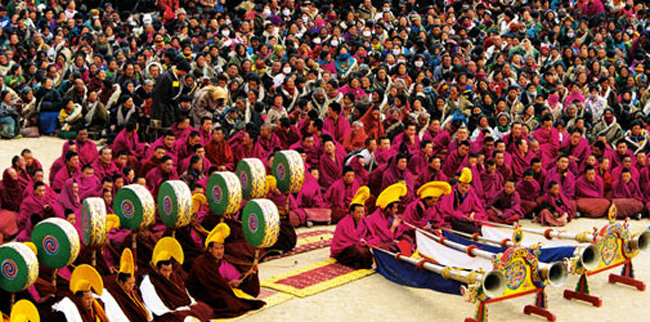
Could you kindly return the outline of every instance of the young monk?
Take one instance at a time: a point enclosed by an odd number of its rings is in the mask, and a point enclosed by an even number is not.
[[[486,167],[484,171],[480,174],[480,181],[482,182],[482,186],[484,190],[484,199],[486,203],[493,199],[504,187],[505,181],[502,176],[497,170],[494,160],[488,160],[486,163]]]
[[[480,232],[480,228],[475,224],[475,220],[486,220],[487,216],[483,207],[482,202],[474,191],[471,185],[472,179],[472,172],[467,168],[463,168],[457,183],[453,188],[451,193],[443,197],[439,206],[447,224],[451,226],[455,230],[466,232],[472,234]]]
[[[618,210],[617,215],[618,218],[634,217],[640,220],[644,208],[643,199],[637,182],[632,177],[631,169],[625,168],[621,171],[620,179],[614,185],[612,192],[612,202],[616,205]]]
[[[249,266],[248,272],[242,274],[235,265],[224,258],[225,253],[224,240],[230,235],[230,228],[224,223],[219,223],[210,233],[205,240],[206,253],[200,256],[195,260],[187,280],[187,287],[190,294],[199,300],[211,306],[214,311],[214,317],[222,318],[239,316],[251,310],[259,309],[266,304],[262,301],[256,300],[250,298],[258,295],[260,290],[259,279],[255,267]]]
[[[576,199],[577,211],[583,215],[590,218],[600,218],[606,215],[611,203],[609,200],[604,197],[603,179],[596,175],[596,170],[592,165],[586,164],[583,175],[579,177],[576,183]]]
[[[573,218],[574,211],[571,207],[567,198],[560,189],[559,182],[551,181],[547,187],[547,191],[540,200],[540,204],[541,210],[538,217],[534,221],[546,226],[564,226]]]
[[[396,242],[402,235],[403,231],[401,226],[402,216],[397,214],[398,210],[398,206],[401,198],[405,196],[407,192],[407,187],[402,181],[385,188],[379,195],[376,202],[377,209],[368,218],[368,226],[372,242],[378,244],[373,246],[379,246],[393,251],[397,251]]]
[[[365,213],[365,202],[370,196],[370,190],[366,185],[358,189],[350,205],[350,211],[337,225],[331,244],[330,251],[331,249],[330,257],[334,258],[343,265],[349,266],[356,269],[371,268],[373,260],[372,255],[367,244],[370,237],[367,220]]]
[[[521,199],[516,189],[516,185],[513,180],[509,180],[505,184],[504,188],[493,197],[487,204],[487,214],[490,221],[499,223],[514,224],[524,217],[521,208]]]
[[[451,193],[451,186],[446,182],[437,181],[424,184],[417,192],[418,198],[407,206],[404,215],[403,220],[408,223],[420,228],[427,230],[444,227],[444,220],[437,206],[436,207],[442,196]]]
[[[331,219],[333,223],[338,223],[348,212],[349,205],[360,186],[359,182],[356,179],[354,170],[352,166],[347,165],[343,169],[342,178],[335,181],[327,191],[324,197],[326,203],[332,210]]]

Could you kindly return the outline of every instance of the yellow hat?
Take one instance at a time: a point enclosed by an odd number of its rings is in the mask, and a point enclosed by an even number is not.
[[[405,196],[407,192],[407,188],[405,184],[400,182],[401,183],[396,183],[388,187],[382,191],[378,197],[376,202],[376,206],[380,207],[381,209],[385,209],[389,204],[399,201],[401,197]]]
[[[267,175],[266,180],[265,194],[267,194],[276,189],[277,185],[277,181],[275,177],[271,175]]]
[[[10,317],[9,322],[40,322],[40,317],[39,313],[37,309],[31,301],[27,300],[21,300],[14,304]]]
[[[121,256],[120,263],[119,273],[127,274],[133,277],[134,275],[134,260],[132,252],[129,248],[125,248]]]
[[[30,242],[24,242],[23,244],[27,246],[33,251],[35,255],[38,255],[38,251],[37,248],[34,243]]]
[[[201,205],[207,202],[207,198],[204,194],[198,193],[199,194],[194,194],[192,197],[192,215],[196,215],[200,209]]]
[[[167,261],[173,258],[180,264],[183,264],[184,260],[184,253],[182,247],[176,239],[172,237],[164,237],[156,243],[152,256],[152,263],[154,267],[161,261]]]
[[[230,229],[228,225],[224,223],[220,223],[210,232],[205,241],[205,247],[207,248],[210,243],[213,242],[223,244],[225,239],[230,235]]]
[[[470,169],[465,167],[465,168],[462,169],[461,174],[458,180],[458,182],[469,184],[472,182],[472,173]]]
[[[370,191],[368,187],[367,186],[363,186],[358,189],[353,198],[350,204],[350,208],[351,207],[355,205],[359,205],[364,206],[366,201],[370,196]]]
[[[448,182],[438,181],[434,181],[425,184],[418,189],[417,193],[419,197],[423,199],[431,197],[437,198],[443,195],[451,193],[451,187]]]
[[[119,228],[120,226],[120,220],[118,216],[114,214],[108,214],[106,217],[106,223],[107,231],[109,231],[112,229]]]
[[[77,266],[75,270],[71,274],[69,286],[73,294],[80,291],[86,292],[87,291],[93,290],[97,295],[101,296],[103,291],[103,281],[99,273],[92,266],[85,264]]]

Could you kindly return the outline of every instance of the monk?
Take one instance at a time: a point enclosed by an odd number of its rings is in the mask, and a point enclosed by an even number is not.
[[[75,140],[69,140],[67,145],[64,143],[62,151],[63,149],[62,155],[55,160],[50,167],[49,174],[48,178],[50,186],[53,184],[56,175],[61,168],[65,167],[66,163],[66,159],[65,157],[69,150],[70,151],[76,152],[77,148]]]
[[[190,134],[196,130],[190,125],[191,121],[191,118],[187,116],[182,116],[178,121],[170,127],[170,131],[172,131],[176,137],[178,141],[184,142]]]
[[[453,188],[451,193],[443,197],[439,206],[444,219],[447,226],[451,226],[455,230],[466,232],[472,234],[480,232],[480,228],[475,224],[475,220],[486,220],[487,216],[483,207],[482,202],[474,191],[471,185],[472,179],[472,174],[471,170],[467,168],[463,168],[457,183]]]
[[[198,130],[201,136],[201,145],[206,146],[212,139],[213,123],[211,118],[206,116],[201,118],[200,123]]]
[[[120,262],[118,274],[104,277],[104,291],[101,298],[106,305],[108,313],[111,319],[128,321],[133,322],[147,322],[151,320],[151,316],[149,311],[144,305],[141,298],[136,289],[136,281],[134,271],[135,265],[132,252],[128,248],[123,251]]]
[[[378,197],[376,202],[377,208],[368,218],[367,222],[370,235],[369,242],[371,245],[381,247],[393,251],[397,251],[396,242],[402,237],[403,233],[402,216],[398,214],[398,207],[401,198],[405,196],[407,192],[407,187],[404,183],[400,182],[388,187],[381,192]]]
[[[540,197],[541,193],[541,187],[538,181],[534,179],[534,177],[532,169],[526,169],[523,174],[523,179],[518,182],[516,186],[516,191],[519,193],[521,201],[521,208],[523,213],[526,218],[530,218],[534,217],[534,213],[537,209],[538,205],[536,200]]]
[[[297,150],[302,149],[306,155],[306,163],[305,165],[311,168],[319,168],[319,163],[321,155],[318,150],[315,144],[315,138],[311,133],[307,133],[302,136],[301,140],[290,147],[290,149]]]
[[[538,217],[533,220],[544,226],[558,226],[560,227],[565,225],[573,218],[574,210],[571,206],[568,199],[561,190],[559,183],[555,181],[552,181],[548,184],[546,193],[540,198],[540,211]]]
[[[20,210],[16,219],[17,229],[13,234],[8,234],[4,237],[9,237],[18,232],[17,240],[22,242],[31,240],[31,233],[35,225],[42,220],[51,217],[56,217],[63,218],[64,214],[63,207],[58,203],[56,194],[48,193],[47,188],[44,183],[38,181],[33,184],[32,192],[21,202]]]
[[[533,178],[539,183],[540,188],[544,185],[544,181],[547,175],[547,171],[543,166],[541,160],[538,158],[533,158],[531,161],[530,165],[530,169],[531,169],[533,174]]]
[[[545,187],[549,187],[549,182],[554,181],[560,185],[563,195],[568,199],[573,199],[575,192],[575,176],[568,170],[569,160],[568,156],[564,154],[559,157],[556,162],[556,166],[550,169],[547,173],[544,183]]]
[[[35,158],[31,150],[27,148],[26,148],[22,150],[20,155],[24,159],[25,163],[25,168],[30,175],[32,175],[35,169],[43,169],[41,162]]]
[[[513,175],[512,179],[519,180],[523,175],[524,170],[528,168],[533,158],[535,157],[528,147],[528,141],[521,139],[515,141],[516,148],[512,155],[512,163]],[[544,160],[542,158],[542,164],[544,164]]]
[[[153,149],[153,153],[143,164],[140,168],[139,176],[145,176],[161,164],[163,158],[166,154],[165,148],[161,146],[158,146]]]
[[[55,174],[54,180],[51,185],[54,190],[59,194],[65,182],[69,179],[76,177],[81,172],[80,167],[80,162],[78,154],[75,152],[69,151],[66,155],[66,162],[64,167],[60,169],[56,175]]]
[[[528,141],[528,139],[523,133],[523,126],[521,122],[513,122],[511,126],[511,131],[507,134],[501,139],[503,141],[505,149],[504,151],[509,153],[513,153],[517,148],[515,143],[517,139],[522,139]]]
[[[350,124],[347,119],[343,116],[341,114],[342,109],[340,104],[334,102],[329,105],[329,109],[327,111],[327,115],[323,121],[323,129],[324,131],[332,134],[334,139],[338,142],[343,142],[346,137],[350,135],[351,129]]]
[[[79,321],[80,317],[82,322],[109,322],[107,314],[104,310],[104,304],[100,300],[93,297],[93,293],[101,295],[103,291],[101,275],[91,266],[84,264],[76,267],[71,276],[69,286],[72,295],[65,298],[59,302],[53,305],[53,309],[63,313],[68,321]]]
[[[190,158],[190,162],[185,172],[180,175],[179,179],[185,182],[189,186],[191,186],[197,182],[205,177],[204,172],[203,159],[195,155]]]
[[[644,209],[643,199],[637,181],[633,179],[630,169],[624,168],[621,172],[620,179],[614,185],[612,192],[612,201],[618,209],[617,216],[620,219],[628,217],[633,217],[639,220],[642,216],[642,213]]]
[[[187,135],[184,139],[178,138],[175,143],[176,145],[175,149],[177,154],[176,155],[178,162],[187,158],[192,155],[193,151],[192,150],[192,146],[201,144],[201,138],[200,133],[196,131],[193,131]]]
[[[603,179],[596,175],[596,169],[591,165],[586,165],[583,175],[579,177],[576,183],[576,189],[575,193],[577,210],[580,214],[590,218],[600,218],[606,215],[611,204],[610,200],[606,199],[604,195]]]
[[[177,147],[175,143],[176,137],[172,131],[169,130],[164,133],[164,135],[154,142],[147,151],[148,151],[146,156],[147,158],[151,156],[157,147],[163,147],[166,151],[165,155],[171,157],[175,165],[177,165],[178,158],[177,157],[177,153],[176,149]]]
[[[394,157],[392,162],[383,170],[379,171],[382,173],[381,187],[380,191],[393,184],[400,182],[404,182],[408,190],[407,193],[401,201],[404,206],[414,199],[413,192],[414,194],[414,178],[412,173],[407,168],[407,155],[399,154]]]
[[[495,150],[493,153],[493,160],[494,160],[497,171],[501,174],[504,180],[509,180],[513,178],[513,171],[511,166],[509,166],[506,162],[506,157],[505,157],[507,152],[504,152],[500,150]]]
[[[119,172],[119,170],[115,164],[112,159],[112,149],[108,147],[104,147],[99,150],[99,157],[91,165],[94,170],[94,175],[100,180],[105,177],[111,177]]]
[[[321,186],[326,192],[334,182],[340,178],[344,165],[345,167],[344,160],[345,156],[338,153],[336,153],[336,147],[331,137],[325,136],[323,143],[323,150],[324,154],[320,156],[319,167],[320,178],[319,182]]]
[[[480,175],[480,181],[482,182],[482,186],[484,190],[484,196],[485,204],[494,199],[499,192],[502,191],[505,185],[505,181],[501,174],[496,170],[496,164],[493,159],[486,161],[486,167],[484,171]]]
[[[614,169],[618,166],[622,164],[623,157],[627,155],[631,157],[632,165],[635,166],[636,164],[636,158],[631,150],[629,150],[625,139],[621,139],[617,141],[615,150],[611,150],[604,155],[610,159],[610,169]]]
[[[320,186],[318,184],[319,176],[320,176],[318,168],[312,168],[306,169],[305,176],[305,181],[301,190],[297,195],[298,207],[303,208],[320,208],[325,206],[324,198],[321,192]]]
[[[224,240],[231,233],[228,225],[222,223],[217,225],[207,237],[205,243],[207,250],[194,261],[192,268],[187,279],[187,286],[189,293],[198,300],[207,304],[214,310],[214,317],[221,318],[226,318],[239,316],[251,310],[259,309],[266,304],[262,301],[250,299],[251,296],[257,296],[260,290],[259,281],[255,266],[249,265],[248,273],[242,274],[237,267],[225,258]]]
[[[282,145],[280,140],[277,136],[273,131],[273,126],[269,124],[265,123],[260,126],[260,135],[258,139],[258,142],[264,151],[263,159],[267,159],[273,152],[274,154],[275,149],[282,149]]]
[[[414,188],[419,189],[423,185],[428,182],[433,181],[447,181],[448,179],[446,175],[441,171],[442,163],[441,158],[435,155],[428,158],[428,166],[418,173],[416,173],[417,176]]]
[[[368,227],[367,219],[365,216],[365,202],[370,196],[369,188],[365,186],[358,189],[350,205],[349,212],[337,225],[331,242],[330,253],[330,257],[335,259],[341,264],[357,269],[371,268],[373,261],[372,255],[367,244],[370,237]]]
[[[202,160],[202,168],[199,170],[205,175],[212,166],[212,164],[206,156],[205,148],[201,144],[197,144],[191,147],[191,151],[192,149],[192,154],[186,158],[180,161],[179,166],[177,170],[180,175],[189,169],[191,163],[191,159],[195,156]]]
[[[291,210],[297,209],[295,199],[292,194],[284,194],[277,189],[277,182],[274,176],[269,175],[266,179],[266,184],[267,198],[272,201],[277,205],[280,216],[280,233],[277,242],[271,247],[268,249],[284,253],[291,251],[296,246],[297,240],[297,234],[289,219],[289,214]]]
[[[470,145],[469,141],[465,141],[467,140],[461,142],[456,150],[450,152],[445,161],[442,168],[444,174],[448,177],[452,177],[458,171],[462,164],[465,160],[469,153]]]
[[[440,120],[434,119],[430,121],[429,127],[421,139],[430,141],[433,145],[432,150],[432,155],[445,154],[447,153],[447,148],[450,142],[450,136],[449,132],[441,129]]]
[[[403,142],[407,149],[409,154],[414,154],[418,151],[420,144],[420,140],[417,134],[417,129],[415,124],[409,123],[406,127],[403,132],[397,135],[393,140],[392,145],[392,149],[397,151],[401,151],[400,145],[401,146]]]
[[[245,158],[257,158],[263,160],[265,159],[265,152],[264,150],[258,141],[259,136],[257,132],[254,130],[249,129],[249,130],[243,132],[238,142],[234,146],[232,150],[234,158],[234,162],[237,163],[241,160]]]
[[[84,165],[81,171],[81,175],[75,179],[79,186],[79,195],[81,200],[90,197],[101,197],[103,188],[102,184],[103,178],[101,180],[97,178],[94,174],[94,169],[89,165]],[[112,178],[110,177],[105,178],[110,181],[111,187],[112,191]]]
[[[119,132],[113,143],[112,148],[114,152],[118,154],[121,152],[128,152],[129,166],[135,169],[140,169],[136,166],[140,165],[141,160],[147,157],[147,150],[150,144],[141,142],[138,136],[139,124],[134,120],[127,122],[126,127]]]
[[[540,158],[545,168],[549,167],[557,157],[560,146],[560,137],[558,131],[553,126],[553,117],[549,112],[542,117],[541,123],[539,128],[533,132],[533,138],[539,142],[540,152]],[[510,153],[513,153],[513,161],[516,160],[515,152],[520,148],[516,148]],[[521,177],[521,171],[517,177],[517,172],[515,169],[515,178],[517,179]]]
[[[171,237],[163,237],[156,244],[152,254],[151,267],[148,274],[143,276],[140,286],[143,302],[153,315],[155,321],[163,321],[184,322],[186,317],[193,317],[203,322],[207,322],[214,317],[213,310],[206,304],[196,300],[190,296],[186,288],[179,268],[174,267],[182,264],[184,260],[184,253],[178,241]]]
[[[565,140],[563,147],[567,155],[569,155],[570,163],[569,169],[574,175],[578,175],[584,169],[584,165],[587,159],[591,154],[591,149],[589,145],[588,140],[582,136],[582,132],[577,128],[572,130],[570,136],[569,140]]]
[[[158,196],[158,190],[163,182],[169,180],[178,180],[179,178],[177,172],[174,167],[173,163],[173,159],[169,156],[165,155],[161,160],[161,164],[146,175],[147,187],[151,191],[153,196]]]
[[[325,204],[332,210],[331,219],[332,223],[337,223],[347,214],[351,202],[355,194],[361,185],[355,177],[355,173],[353,167],[348,165],[343,168],[342,177],[334,182],[327,191],[324,197]]]
[[[388,164],[389,160],[397,154],[396,150],[391,149],[391,140],[387,137],[381,137],[379,140],[379,147],[375,153],[376,161],[379,166]]]
[[[415,154],[411,156],[408,163],[408,167],[412,174],[417,174],[422,173],[427,167],[429,158],[432,154],[433,145],[429,140],[424,140],[420,142],[420,150]]]
[[[30,195],[31,195],[34,189],[34,185],[38,182],[40,182],[44,184],[46,188],[46,193],[52,196],[56,199],[58,195],[52,188],[45,184],[44,175],[44,171],[39,168],[32,171],[31,177],[32,179],[25,189],[22,195],[22,199],[24,200]]]
[[[628,155],[622,156],[621,164],[615,168],[611,172],[611,176],[615,185],[621,178],[621,174],[623,169],[629,169],[633,180],[639,182],[640,176],[638,169],[632,165],[632,158]]]
[[[489,201],[487,205],[487,214],[490,221],[499,223],[512,224],[516,223],[524,217],[523,211],[521,209],[521,200],[516,188],[515,181],[510,180],[505,183],[505,187]]]
[[[88,139],[88,133],[86,129],[82,129],[77,132],[76,140],[75,140],[77,147],[77,152],[79,155],[80,166],[88,164],[93,164],[98,156],[98,151],[95,143]]]
[[[441,213],[436,205],[437,205],[442,196],[451,193],[451,187],[447,182],[439,181],[433,181],[425,184],[417,190],[418,198],[409,204],[407,207],[403,217],[404,222],[408,223],[422,229],[428,230],[442,228],[445,223]],[[412,231],[414,229],[405,229],[408,231]]]
[[[31,180],[30,175],[25,168],[25,162],[21,156],[14,156],[12,159],[12,166],[4,171],[2,177],[2,184],[4,187],[4,192],[0,198],[3,208],[12,211],[18,211],[22,199],[22,195],[25,189],[29,184]]]
[[[301,137],[299,132],[296,126],[291,124],[290,118],[282,117],[277,127],[275,128],[274,133],[280,141],[281,147],[284,150],[289,149],[290,146],[299,142]]]
[[[481,172],[482,172],[479,168],[478,159],[479,155],[471,152],[461,166],[465,167],[470,169],[474,178],[481,178]],[[485,193],[486,192],[482,184],[481,180],[477,179],[472,181],[472,186],[477,195],[483,202],[486,200]]]

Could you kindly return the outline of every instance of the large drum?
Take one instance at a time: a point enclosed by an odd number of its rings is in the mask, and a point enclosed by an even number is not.
[[[11,242],[0,246],[0,288],[9,293],[17,293],[29,287],[35,282],[38,277],[39,269],[39,263],[36,255],[29,247],[22,243],[15,242]]]
[[[50,268],[56,269],[62,268],[72,263],[78,256],[80,249],[80,245],[79,236],[74,226],[66,220],[59,218],[49,218],[42,221],[34,227],[31,237],[31,240],[37,248],[38,252],[38,258],[40,263]]]
[[[154,200],[151,194],[145,187],[135,184],[131,184],[120,189],[117,193],[114,199],[113,208],[116,213],[120,218],[120,226],[130,230],[135,230],[146,227],[154,223],[155,219],[155,211],[156,209]]]
[[[106,207],[103,198],[86,198],[83,202],[81,215],[83,239],[84,245],[93,248],[100,248],[104,247],[107,241]]]
[[[278,210],[275,204],[271,201],[267,199],[255,199],[247,202],[243,209],[242,222],[242,226],[245,238],[249,244],[255,247],[265,248],[273,246],[277,241],[280,231],[280,218]]]
[[[303,161],[299,153],[292,150],[278,151],[274,156],[272,168],[273,175],[276,179],[277,183],[277,188],[283,193],[297,193],[302,189],[304,182],[304,175],[305,169]]]
[[[238,176],[241,183],[243,198],[247,200],[265,197],[266,175],[265,167],[260,159],[252,158],[246,158],[248,159],[243,159],[237,164],[236,173]]]
[[[177,180],[163,182],[160,188],[157,201],[158,205],[158,212],[164,225],[170,228],[178,228],[186,226],[191,222],[192,200],[191,191],[185,182]]]
[[[238,212],[241,206],[242,192],[240,181],[234,173],[230,172],[216,172],[208,180],[206,193],[210,209],[217,215],[232,215]]]

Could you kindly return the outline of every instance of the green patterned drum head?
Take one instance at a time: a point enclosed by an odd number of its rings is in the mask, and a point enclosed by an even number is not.
[[[242,217],[242,226],[245,238],[248,243],[255,247],[265,248],[273,246],[277,241],[280,230],[280,217],[276,205],[271,201],[267,199],[256,199],[248,201],[244,207]]]
[[[243,159],[237,164],[236,173],[240,180],[243,198],[247,200],[264,197],[266,182],[266,170],[261,160],[252,158],[246,158],[248,159]]]
[[[292,150],[278,151],[274,156],[272,167],[272,172],[277,182],[277,188],[283,193],[297,193],[301,190],[304,183],[304,172],[305,170],[303,161],[298,152]]]
[[[34,227],[31,237],[31,241],[35,244],[38,250],[38,258],[40,263],[53,269],[60,269],[70,264],[77,258],[80,248],[80,243],[78,233],[72,224],[61,218],[50,218],[42,221]]]
[[[38,277],[39,268],[38,263],[38,259],[31,249],[22,243],[15,242],[11,242],[0,246],[0,289],[10,293],[17,293],[29,287],[35,282]]]
[[[159,190],[158,199],[158,212],[164,225],[170,228],[178,228],[183,227],[189,224],[191,219],[191,210],[192,199],[191,192],[187,184],[182,181],[175,180],[163,182]]]
[[[240,208],[242,197],[242,191],[240,181],[234,173],[230,172],[216,172],[208,179],[206,194],[210,208],[215,215],[232,215],[238,212]]]
[[[101,198],[88,198],[83,201],[81,216],[83,239],[84,245],[94,248],[100,248],[104,246],[107,240],[106,210],[105,201]]]
[[[125,229],[136,230],[153,224],[155,217],[155,204],[150,192],[146,188],[136,184],[132,184],[121,188],[116,194],[113,205],[113,209],[120,219],[120,226]]]

